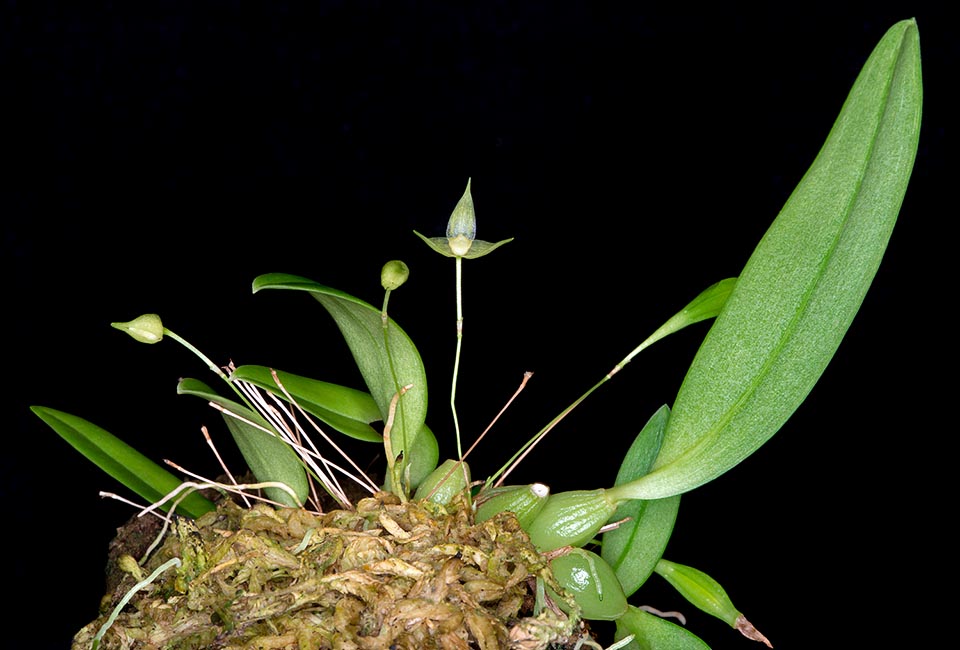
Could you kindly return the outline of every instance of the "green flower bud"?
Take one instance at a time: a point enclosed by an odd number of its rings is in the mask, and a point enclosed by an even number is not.
[[[543,553],[568,545],[578,547],[590,541],[609,520],[616,510],[618,503],[609,498],[605,489],[568,491],[550,495],[542,509],[527,529],[531,542]]]
[[[733,626],[740,613],[734,606],[721,585],[707,574],[694,568],[660,559],[656,566],[655,571],[665,579],[682,595],[693,605]]]
[[[110,325],[119,330],[124,331],[139,342],[151,344],[156,343],[162,340],[164,333],[164,328],[160,317],[156,314],[144,314],[129,322],[114,322]]]
[[[390,291],[396,289],[405,283],[409,276],[409,267],[403,262],[399,260],[393,260],[388,262],[382,267],[381,274],[381,284],[385,290]]]
[[[613,568],[597,554],[580,548],[573,548],[570,552],[552,559],[550,566],[556,580],[581,608],[581,614],[585,619],[600,620],[616,620],[626,612],[628,605],[626,596]],[[570,604],[547,586],[546,590],[563,611],[570,613]]]
[[[441,237],[428,238],[416,231],[413,232],[435,251],[447,257],[474,259],[488,254],[505,243],[512,242],[512,238],[494,243],[476,239],[476,217],[471,192],[471,180],[469,179],[464,193],[454,209],[448,221],[445,238]]]
[[[414,495],[414,499],[426,499],[445,506],[458,494],[467,489],[470,481],[470,473],[469,466],[464,462],[463,467],[459,467],[459,462],[453,459],[448,459],[431,472],[418,486]],[[466,478],[464,471],[466,467]]]
[[[476,523],[481,523],[489,519],[499,512],[509,511],[515,514],[522,528],[527,530],[535,518],[542,510],[550,493],[548,486],[541,483],[535,483],[526,485],[494,487],[484,491],[476,498],[477,507],[475,518]]]
[[[691,603],[703,611],[722,620],[748,638],[763,643],[768,647],[773,647],[768,639],[755,628],[734,605],[720,584],[706,573],[692,567],[671,562],[660,558],[654,570],[660,575]]]
[[[465,256],[469,251],[476,236],[476,219],[472,196],[470,191],[471,179],[469,179],[464,193],[454,209],[448,221],[446,235],[451,252],[456,256]]]

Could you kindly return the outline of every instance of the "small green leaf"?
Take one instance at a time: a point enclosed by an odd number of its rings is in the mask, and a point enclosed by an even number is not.
[[[618,641],[630,635],[635,635],[635,639],[625,646],[622,650],[710,650],[709,646],[696,636],[685,629],[669,621],[644,611],[630,604],[626,613],[617,620],[615,637]]]
[[[679,312],[673,316],[644,341],[641,345],[640,349],[647,347],[653,343],[688,326],[717,316],[725,304],[736,283],[737,278],[727,278],[708,287],[689,303]]]
[[[391,401],[405,386],[411,386],[398,401],[391,436],[391,445],[396,456],[402,455],[401,467],[411,462],[406,451],[417,447],[416,438],[424,428],[428,397],[426,375],[419,353],[411,340],[395,321],[389,319],[385,337],[381,310],[344,292],[324,286],[303,277],[279,273],[260,275],[253,282],[254,293],[267,289],[289,289],[309,292],[332,315],[346,342],[385,423],[388,418]],[[410,472],[411,489],[415,488],[436,466],[426,468],[416,467],[416,473]]]
[[[886,248],[909,181],[917,149],[922,99],[919,41],[915,21],[906,19],[891,27],[874,50],[857,79],[820,153],[748,260],[722,310],[706,336],[678,392],[655,469],[632,485],[631,498],[659,498],[686,492],[721,475],[755,451],[777,431],[804,400],[832,358],[868,290]]]
[[[184,377],[177,385],[178,394],[194,395],[213,403],[253,424],[248,423],[224,413],[223,418],[238,448],[252,473],[261,482],[274,481],[284,483],[296,493],[300,503],[296,503],[289,493],[279,488],[269,487],[264,489],[265,494],[271,499],[289,507],[301,507],[308,497],[309,487],[303,463],[292,447],[275,435],[267,432],[275,430],[263,417],[245,406],[222,397],[199,380]]]
[[[381,420],[379,408],[370,393],[281,371],[276,371],[282,386],[304,410],[338,431],[356,439],[372,442],[382,443],[382,435],[369,424]],[[274,379],[270,367],[245,365],[236,368],[230,376],[230,380],[241,380],[253,384],[281,398],[287,398]]]
[[[80,453],[126,487],[150,503],[156,503],[184,482],[102,428],[78,416],[41,406],[30,406],[31,410]],[[185,498],[178,507],[179,512],[195,518],[215,509],[214,504],[198,493],[194,492]],[[172,505],[172,501],[160,506],[167,512]]]
[[[601,555],[614,569],[628,597],[637,591],[653,572],[672,534],[679,506],[680,495],[654,500],[629,500],[619,505],[611,520],[616,522],[629,516],[630,520],[603,534]],[[614,485],[621,485],[636,480],[647,473],[655,461],[670,412],[665,404],[653,414],[631,445],[620,468]]]

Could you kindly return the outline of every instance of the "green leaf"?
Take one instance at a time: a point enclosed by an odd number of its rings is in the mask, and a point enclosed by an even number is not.
[[[438,465],[439,455],[439,446],[435,434],[424,424],[409,450],[408,456],[410,460],[408,465],[410,476],[414,478],[411,482],[414,488],[419,487],[423,480],[430,475]],[[387,491],[393,491],[391,474],[387,472],[383,488]]]
[[[616,522],[629,516],[630,520],[603,534],[601,555],[615,571],[625,593],[629,597],[649,578],[661,557],[673,530],[679,506],[680,495],[654,500],[629,500],[619,505],[611,520]],[[670,411],[665,404],[653,414],[631,445],[619,469],[614,485],[622,485],[640,478],[650,470],[658,453]]]
[[[245,406],[222,397],[198,379],[184,378],[178,383],[177,394],[193,395],[214,403],[227,411],[244,418],[248,423],[223,413],[225,423],[250,470],[260,482],[275,481],[287,484],[297,495],[299,502],[294,501],[290,494],[280,488],[270,487],[263,489],[267,497],[289,507],[300,507],[308,497],[309,487],[303,463],[292,447],[275,435],[266,431],[274,431],[273,427],[259,414]]]
[[[335,321],[349,347],[364,380],[379,409],[382,419],[387,422],[391,401],[406,385],[412,387],[398,400],[391,435],[391,443],[395,456],[402,454],[401,471],[410,460],[408,451],[418,447],[416,439],[424,429],[428,399],[426,375],[419,353],[411,340],[395,321],[389,319],[385,337],[381,310],[344,292],[324,286],[303,277],[278,273],[260,275],[253,282],[254,293],[266,289],[287,289],[307,291],[325,308]],[[415,488],[435,467],[431,467],[421,474],[424,468],[415,462],[417,472],[410,471],[410,489]]]
[[[807,396],[834,354],[860,306],[885,251],[905,193],[916,154],[920,124],[922,95],[919,41],[915,21],[906,19],[890,28],[874,50],[857,79],[821,151],[745,265],[728,300],[704,340],[677,394],[655,470],[632,485],[631,498],[660,498],[688,491],[721,475],[755,451],[778,430]]]
[[[74,448],[108,474],[149,503],[156,503],[184,482],[104,429],[80,417],[44,406],[30,406],[31,410]],[[216,508],[213,503],[195,491],[185,498],[178,507],[178,512],[196,518]],[[173,503],[169,502],[161,508],[168,512]]]
[[[634,606],[628,606],[627,612],[616,621],[616,630],[615,637],[618,641],[632,634],[635,635],[635,639],[626,645],[622,650],[710,650],[708,645],[692,633],[681,627],[669,621],[644,611]]]
[[[727,278],[710,286],[699,294],[679,312],[670,318],[652,334],[631,354],[630,358],[657,341],[688,326],[717,316],[726,302],[736,283],[737,278]]]
[[[281,371],[275,371],[283,387],[304,410],[341,433],[360,440],[382,443],[382,435],[369,424],[381,420],[379,408],[370,393]],[[237,368],[231,373],[230,380],[242,380],[266,390],[283,399],[287,398],[274,379],[270,367],[245,365]]]

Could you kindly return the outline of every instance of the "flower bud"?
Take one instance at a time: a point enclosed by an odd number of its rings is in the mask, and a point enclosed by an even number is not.
[[[626,612],[628,604],[626,596],[613,568],[597,554],[580,548],[574,548],[567,553],[554,558],[549,563],[555,578],[560,585],[574,600],[581,609],[581,614],[585,619],[600,620],[616,620]],[[570,605],[547,585],[546,589],[559,607],[570,614]]]
[[[542,509],[527,529],[531,542],[542,552],[547,552],[567,545],[579,547],[590,541],[609,520],[617,509],[617,503],[608,497],[605,489],[568,491],[550,495]]]
[[[451,252],[456,256],[463,256],[468,253],[476,236],[476,217],[470,188],[471,180],[469,179],[464,193],[452,212],[447,225],[446,235]]]
[[[397,260],[388,261],[382,268],[381,273],[381,284],[385,290],[390,291],[396,289],[406,282],[409,276],[409,267],[403,261]]]
[[[162,340],[164,332],[164,328],[160,317],[156,314],[144,314],[129,322],[114,322],[110,325],[119,330],[124,331],[139,342],[151,344],[156,343]]]
[[[477,506],[475,518],[476,523],[481,523],[489,519],[499,512],[509,511],[515,514],[522,528],[526,530],[543,508],[549,495],[549,488],[540,482],[526,485],[494,487],[484,491],[476,499]]]
[[[740,613],[733,605],[722,586],[715,580],[705,573],[694,568],[660,559],[656,566],[656,572],[669,582],[672,586],[692,604],[704,611],[732,625]]]
[[[748,638],[764,643],[767,647],[772,647],[768,639],[753,626],[733,604],[721,585],[709,575],[692,567],[671,562],[660,558],[654,570],[660,575],[691,603],[703,611],[722,620]]]
[[[445,506],[458,494],[467,489],[470,479],[469,467],[465,462],[461,463],[453,459],[447,459],[429,474],[417,488],[414,495],[414,499],[426,499]]]
[[[436,252],[448,257],[468,259],[474,259],[486,255],[506,243],[511,242],[512,238],[494,243],[476,239],[476,217],[471,192],[471,181],[469,178],[465,191],[450,216],[446,231],[446,237],[427,237],[414,230],[414,233]]]

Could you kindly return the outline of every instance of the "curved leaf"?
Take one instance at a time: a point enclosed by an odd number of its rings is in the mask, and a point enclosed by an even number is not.
[[[680,495],[653,500],[628,500],[619,505],[611,520],[616,522],[629,516],[630,520],[603,534],[601,556],[613,567],[625,593],[628,597],[637,591],[653,572],[665,549],[673,530],[679,507]],[[622,462],[614,485],[620,485],[633,481],[646,474],[653,465],[661,444],[664,430],[670,414],[669,408],[665,404],[653,414],[635,439]]]
[[[30,406],[31,410],[79,452],[123,485],[150,503],[155,503],[177,488],[183,481],[133,448],[102,428],[82,418],[62,411],[40,406]],[[191,517],[196,518],[216,508],[213,503],[195,491],[185,498],[178,507],[178,511]],[[169,502],[160,507],[168,512],[173,503]]]
[[[296,503],[289,493],[279,488],[270,487],[263,489],[268,498],[290,507],[300,507],[308,497],[309,487],[303,463],[295,451],[284,440],[266,431],[274,431],[273,427],[259,414],[242,405],[222,397],[198,379],[184,378],[178,383],[177,394],[193,395],[214,403],[228,411],[243,418],[253,424],[248,423],[224,413],[223,418],[238,448],[252,473],[260,482],[273,481],[284,483],[296,493],[300,503]]]
[[[305,411],[344,434],[360,440],[382,443],[382,435],[369,424],[381,420],[380,411],[371,395],[362,391],[277,370],[277,376],[283,387]],[[266,390],[283,399],[285,395],[274,380],[271,369],[265,366],[245,365],[237,368],[230,374],[230,380],[242,380]]]
[[[919,41],[915,21],[904,20],[891,27],[874,50],[857,79],[820,153],[748,260],[728,300],[706,336],[678,392],[655,469],[632,486],[632,498],[658,498],[686,492],[724,473],[756,450],[778,430],[810,392],[836,350],[860,306],[881,261],[905,193],[917,149],[922,99]]]
[[[346,341],[368,388],[379,409],[382,420],[387,421],[391,402],[404,386],[411,386],[397,402],[391,437],[392,448],[396,457],[402,454],[401,471],[409,459],[405,450],[416,449],[416,438],[423,429],[427,407],[427,384],[425,371],[418,351],[406,333],[391,318],[385,333],[381,310],[348,294],[299,276],[272,272],[255,278],[253,288],[254,293],[266,289],[289,289],[309,292],[332,316]],[[431,467],[421,475],[410,472],[411,490],[436,467]]]

